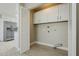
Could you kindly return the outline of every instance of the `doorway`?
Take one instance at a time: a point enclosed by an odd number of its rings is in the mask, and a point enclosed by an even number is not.
[[[43,7],[40,7],[40,6],[31,10],[31,14],[30,17],[31,15],[30,30],[31,28],[30,33],[30,41],[31,45],[30,43],[31,46],[29,51],[25,52],[25,54],[30,55],[41,55],[39,56],[44,55],[52,55],[52,56],[56,55],[67,56],[68,54],[68,27],[69,13],[69,4],[59,4],[55,3],[57,4],[45,4],[41,5],[46,7],[41,8]],[[56,51],[54,52],[51,51]]]

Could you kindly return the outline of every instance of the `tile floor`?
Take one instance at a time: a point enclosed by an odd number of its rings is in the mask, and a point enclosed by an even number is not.
[[[33,45],[32,45],[30,50],[25,52],[22,54],[20,55],[25,56],[67,56],[68,54],[68,52],[63,50],[51,48],[51,47],[44,46],[42,45],[35,44]]]

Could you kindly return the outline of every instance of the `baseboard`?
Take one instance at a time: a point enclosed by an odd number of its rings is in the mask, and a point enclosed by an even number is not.
[[[54,45],[49,44],[41,42],[36,41],[32,43],[35,44],[35,43],[38,44],[47,46],[52,47],[56,47]],[[57,47],[59,49],[63,50],[68,51],[68,48],[62,47]]]
[[[63,50],[68,51],[68,48],[62,47],[56,47],[59,49]]]
[[[34,42],[31,42],[30,46],[31,44],[31,46],[35,44],[36,42],[35,40]]]
[[[54,45],[49,44],[41,42],[36,41],[37,44],[43,45],[51,47],[54,47]]]

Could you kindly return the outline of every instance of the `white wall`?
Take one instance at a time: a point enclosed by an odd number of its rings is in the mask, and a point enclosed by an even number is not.
[[[16,16],[17,14],[17,4],[15,3],[12,4],[11,2],[11,4],[7,3],[4,3],[0,4],[0,14],[2,17],[0,19],[0,25],[1,23],[0,28],[1,28],[0,31],[0,39],[2,42],[0,42],[1,43],[3,44],[1,45],[0,43],[0,47],[1,46],[4,46],[6,50],[6,47],[11,48],[12,47],[16,47],[17,43],[16,40],[19,40],[18,35],[18,29],[16,33],[17,33],[15,37],[15,40],[8,42],[7,43],[3,42],[3,25],[3,21],[7,21],[16,22],[17,24],[18,25],[18,20]],[[19,11],[19,10],[18,9],[18,11]],[[18,26],[17,26],[17,27],[18,27]]]
[[[30,45],[30,25],[28,24],[30,24],[29,20],[30,22],[29,17],[30,19],[30,14],[28,9],[24,6],[20,6],[20,48],[21,50],[20,51],[21,53],[27,51],[25,50],[29,50],[30,46],[29,43]]]
[[[13,18],[17,16],[15,15],[17,11],[16,10],[16,4],[18,3],[0,3],[0,14],[11,17],[13,17]]]
[[[67,49],[68,49],[68,22],[61,22],[59,23],[52,23],[44,24],[40,24],[35,26],[36,32],[36,38],[38,42],[47,44],[52,46],[53,47],[57,44],[63,44],[62,48]],[[49,28],[46,27],[50,26],[49,27]],[[49,32],[48,33],[48,31],[49,31]]]
[[[16,4],[15,3],[13,4],[4,3],[0,4],[0,16],[2,16],[2,18],[0,18],[1,21],[0,22],[1,25],[0,26],[1,27],[0,32],[1,36],[0,34],[0,40],[3,41],[3,21],[9,21],[16,22]]]
[[[3,21],[1,17],[0,19],[0,29],[1,27],[0,32],[0,42],[3,41]]]

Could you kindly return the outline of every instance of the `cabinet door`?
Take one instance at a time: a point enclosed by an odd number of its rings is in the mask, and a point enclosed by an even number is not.
[[[40,23],[40,14],[41,13],[38,12],[34,13],[33,19],[33,23],[36,24]]]
[[[33,20],[34,24],[45,23],[47,22],[47,12],[44,10],[43,10],[36,12],[34,15],[34,16]]]
[[[68,21],[69,17],[69,4],[67,3],[63,4],[60,4],[59,7],[59,21]]]
[[[57,21],[58,13],[58,6],[55,6],[48,8],[35,13],[34,16],[34,20],[33,18],[34,22],[35,23],[45,23],[52,22],[56,22]]]
[[[58,5],[54,6],[53,6],[47,9],[47,21],[50,22],[57,22],[58,18]]]

